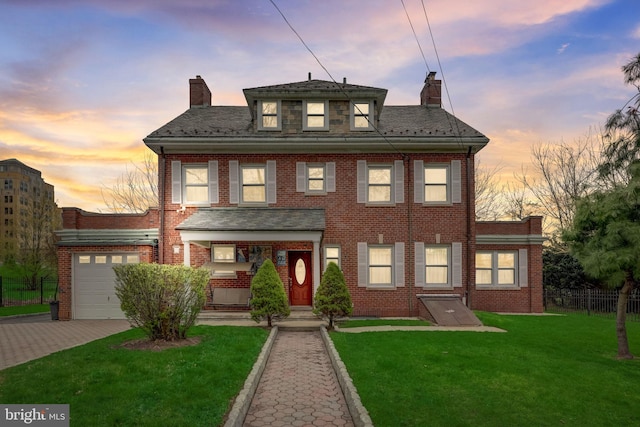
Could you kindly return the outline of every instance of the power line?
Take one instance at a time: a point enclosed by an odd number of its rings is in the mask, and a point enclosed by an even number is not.
[[[269,0],[272,5],[274,6],[285,22],[307,50],[314,58],[320,66],[327,74],[336,86],[345,96],[347,100],[352,101],[349,95],[340,84],[336,81],[332,75],[319,59],[292,25],[277,5],[274,0]],[[370,114],[363,113],[356,103],[351,103],[361,116],[366,117],[368,123],[384,140],[391,148],[399,154],[404,155],[377,127],[370,119]]]
[[[404,0],[401,0],[402,5],[409,23],[413,33],[415,39],[417,43],[422,57],[426,67],[428,71],[431,71],[428,65],[425,55],[421,46],[420,42],[413,25],[412,22],[405,5]]]

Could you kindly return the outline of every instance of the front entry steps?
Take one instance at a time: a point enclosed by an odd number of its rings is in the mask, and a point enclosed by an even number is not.
[[[432,295],[425,294],[417,296],[426,309],[429,318],[439,326],[482,326],[482,323],[468,307],[464,305],[459,295],[446,294],[444,295]]]

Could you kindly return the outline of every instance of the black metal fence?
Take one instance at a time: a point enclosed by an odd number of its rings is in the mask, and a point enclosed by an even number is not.
[[[545,289],[544,294],[544,303],[545,311],[558,313],[581,312],[586,314],[611,318],[615,318],[617,310],[619,291],[615,290],[585,289],[571,289],[551,290]],[[640,321],[640,289],[635,289],[629,296],[627,307],[627,320]]]
[[[9,278],[0,276],[0,307],[19,306],[37,304],[44,304],[56,298],[57,278],[51,278],[47,279],[43,278],[38,279],[35,284],[26,279],[20,278]]]

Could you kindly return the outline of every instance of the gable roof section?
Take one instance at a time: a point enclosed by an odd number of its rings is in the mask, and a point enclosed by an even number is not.
[[[196,212],[176,227],[177,230],[192,231],[287,231],[325,231],[325,209],[260,208],[202,208]]]

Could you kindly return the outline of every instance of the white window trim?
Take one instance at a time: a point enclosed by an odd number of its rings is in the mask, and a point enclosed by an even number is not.
[[[450,289],[458,287],[462,287],[462,244],[459,242],[453,242],[449,245],[443,244],[426,244],[423,242],[415,242],[414,246],[415,266],[415,283],[416,287],[432,289]],[[449,246],[449,266],[448,277],[449,283],[440,285],[431,284],[427,285],[426,280],[426,247],[430,246],[435,247]]]
[[[324,246],[323,253],[323,259],[324,271],[327,268],[329,263],[327,255],[327,249],[337,249],[338,251],[338,255],[337,264],[340,269],[341,267],[341,263],[342,253],[341,246],[339,245],[328,244]],[[332,261],[335,258],[331,258]]]
[[[404,257],[405,257],[404,242],[397,242],[394,244],[369,244],[365,242],[357,242],[358,253],[357,257],[358,263],[358,287],[364,287],[373,290],[393,290],[397,288],[405,286]],[[391,278],[392,284],[370,284],[369,271],[369,247],[390,247],[392,250],[391,260],[392,264]]]
[[[475,254],[484,253],[488,253],[492,254],[492,260],[491,275],[492,277],[491,284],[480,284],[476,283],[476,289],[493,290],[503,289],[510,290],[524,288],[528,286],[528,253],[527,249],[519,249],[517,250],[477,250]],[[498,284],[498,253],[509,253],[514,254],[514,284]],[[474,269],[478,270],[477,265]]]
[[[239,200],[240,204],[245,205],[267,205],[267,168],[265,164],[244,164],[239,166],[239,174],[238,178],[239,182]],[[244,190],[245,185],[243,181],[243,171],[247,169],[262,169],[264,172],[264,183],[261,185],[250,185],[253,187],[264,187],[264,200],[258,201],[244,201]]]
[[[281,100],[270,100],[264,99],[266,100],[258,100],[257,105],[258,126],[258,130],[267,131],[282,131],[282,109]],[[277,104],[276,109],[277,109],[276,113],[276,117],[277,127],[263,127],[263,114],[262,103],[264,102],[274,102]]]
[[[305,100],[303,103],[303,131],[329,131],[329,100],[321,101],[309,101]],[[308,126],[308,119],[309,115],[307,111],[307,103],[324,103],[324,113],[322,116],[324,120],[323,121],[323,126],[319,127],[314,127]],[[322,115],[311,114],[311,116],[319,117]]]
[[[216,263],[228,263],[232,264],[236,262],[236,244],[211,244],[211,262]],[[232,260],[216,260],[214,257],[214,251],[215,247],[231,247],[234,255]],[[235,271],[229,272],[220,273],[212,272],[210,277],[216,279],[223,278],[227,278],[236,279],[237,275]]]
[[[269,160],[263,164],[246,164],[240,165],[236,159],[229,161],[229,203],[241,206],[266,206],[277,203],[277,197],[276,192],[277,188],[276,177],[276,160]],[[265,194],[266,200],[263,202],[244,202],[242,199],[242,168],[263,167],[265,170]]]
[[[369,206],[393,206],[399,203],[404,203],[404,162],[401,160],[394,161],[393,164],[385,163],[374,163],[368,164],[366,160],[357,160],[357,203],[363,203]],[[391,180],[390,184],[391,190],[390,201],[374,202],[370,202],[368,199],[369,190],[368,173],[370,167],[382,167],[391,169]]]
[[[335,162],[317,163],[296,162],[296,192],[301,192],[310,195],[325,195],[328,193],[336,191],[336,167]],[[324,167],[324,190],[308,190],[308,167]]]
[[[374,130],[374,123],[375,118],[374,111],[374,104],[373,100],[355,100],[350,102],[350,131],[370,131]],[[369,104],[368,123],[368,127],[355,127],[355,117],[365,116],[361,112],[356,110],[356,104]]]
[[[424,286],[429,288],[436,287],[444,287],[448,288],[451,287],[451,245],[424,245],[425,269],[425,284]],[[447,275],[446,282],[440,283],[428,283],[426,280],[427,275],[426,270],[430,267],[443,267],[443,266],[447,268]],[[427,256],[426,252],[429,248],[446,249],[447,255],[446,265],[435,264],[431,265],[427,264]]]
[[[414,160],[414,203],[421,204],[427,206],[433,206],[437,205],[441,206],[461,203],[461,192],[462,188],[461,173],[461,160],[453,160],[449,163],[427,163],[422,160]],[[425,180],[425,169],[431,167],[438,168],[447,167],[447,202],[431,201],[425,201],[425,191],[426,187]]]
[[[183,164],[180,160],[171,161],[171,203],[175,204],[179,204],[183,206],[205,206],[219,203],[218,165],[218,161],[214,160],[204,163],[193,163]],[[207,168],[207,173],[208,201],[193,201],[185,200],[186,196],[185,188],[186,182],[184,176],[185,170],[190,167]]]

